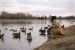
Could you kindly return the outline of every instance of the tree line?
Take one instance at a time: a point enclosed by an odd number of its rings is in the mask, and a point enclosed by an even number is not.
[[[46,17],[48,16],[33,16],[32,14],[26,13],[9,13],[5,11],[3,11],[2,13],[1,11],[0,19],[50,19],[48,18]]]
[[[49,19],[53,16],[52,15],[48,16],[38,16],[38,17],[31,15],[33,14],[25,13],[27,14],[23,13],[9,13],[5,11],[3,11],[2,13],[1,11],[0,19]],[[68,16],[64,17],[60,16],[59,17],[55,16],[59,19],[75,19],[75,16]]]
[[[26,13],[28,14],[22,13],[9,13],[5,11],[3,11],[2,13],[1,11],[0,19],[33,19],[37,18],[37,17],[30,15],[32,14]]]
[[[75,16],[64,16],[66,17],[59,16],[58,19],[75,19]]]

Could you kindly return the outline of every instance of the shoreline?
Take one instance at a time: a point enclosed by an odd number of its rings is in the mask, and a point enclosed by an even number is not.
[[[70,26],[66,28],[63,29],[63,31],[65,34],[65,36],[60,38],[55,39],[51,39],[47,42],[44,43],[40,46],[32,50],[75,50],[75,46],[74,48],[75,44],[75,25],[71,25],[73,26]]]

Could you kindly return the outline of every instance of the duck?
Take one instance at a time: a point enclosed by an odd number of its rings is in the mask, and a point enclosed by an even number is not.
[[[14,35],[14,38],[20,38],[20,30],[19,33],[15,33],[11,34]]]
[[[0,34],[0,38],[3,38],[4,36],[4,34]]]

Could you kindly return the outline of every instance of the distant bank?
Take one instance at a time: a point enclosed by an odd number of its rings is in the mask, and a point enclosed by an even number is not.
[[[35,16],[31,14],[27,13],[20,13],[22,12],[18,13],[9,13],[5,11],[3,11],[2,13],[1,11],[0,18],[1,19],[49,19],[53,16],[55,15],[51,15],[51,14],[48,16],[42,15],[44,16]],[[56,16],[58,19],[75,19],[75,16],[64,16],[66,17],[60,16]]]

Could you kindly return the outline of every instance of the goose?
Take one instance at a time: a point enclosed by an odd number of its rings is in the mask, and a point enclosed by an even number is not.
[[[48,27],[44,27],[44,29],[48,29]]]
[[[21,28],[19,29],[25,29],[23,28],[25,27]]]
[[[44,29],[43,30],[41,26],[41,29],[38,31],[44,33],[47,31]]]
[[[21,30],[22,32],[26,32],[26,28]]]
[[[8,28],[5,28],[6,31]]]
[[[15,39],[16,38],[20,38],[20,30],[19,33],[13,33]]]
[[[13,32],[17,32],[17,30],[13,30]]]
[[[27,40],[32,40],[31,32],[29,33],[27,33]]]
[[[51,34],[52,36],[51,31],[52,27],[49,27],[47,30],[47,37],[50,38],[51,38]]]
[[[32,28],[29,28],[29,30],[33,30],[33,26]]]
[[[0,31],[1,33],[1,29]]]
[[[60,27],[63,28],[64,28],[64,24],[63,26]]]
[[[45,30],[49,28],[51,26],[49,25],[43,28],[45,29]]]
[[[29,44],[30,47],[30,43],[32,42],[32,39],[31,32],[29,33],[27,33],[27,40]]]
[[[41,29],[38,31],[42,34],[39,35],[47,35],[45,34],[46,30],[44,28],[43,30],[41,26]]]
[[[4,36],[4,34],[0,34],[0,38],[3,38]]]
[[[10,30],[10,31],[17,32],[17,30],[11,29]]]
[[[10,29],[10,31],[13,31],[13,29]]]

